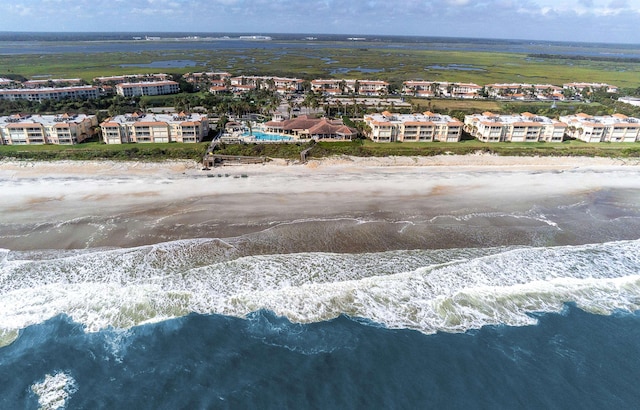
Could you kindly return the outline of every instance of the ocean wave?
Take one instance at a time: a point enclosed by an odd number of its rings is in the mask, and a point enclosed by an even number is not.
[[[7,341],[17,330],[65,313],[91,331],[111,327],[126,329],[141,324],[185,315],[191,312],[214,313],[243,317],[258,310],[268,309],[295,322],[316,322],[332,319],[342,314],[365,318],[389,327],[415,329],[425,333],[440,331],[459,332],[489,324],[529,325],[536,322],[531,311],[560,311],[564,302],[574,302],[587,312],[608,313],[616,309],[640,310],[640,241],[622,241],[577,246],[473,248],[438,250],[409,250],[354,254],[308,252],[302,253],[242,256],[241,243],[209,239],[179,241],[127,249],[100,249],[71,252],[62,251],[56,259],[50,252],[7,252],[0,260],[0,339]]]
[[[75,380],[70,376],[63,372],[58,372],[54,374],[47,374],[41,382],[35,383],[31,386],[31,391],[38,396],[39,409],[45,410],[49,410],[65,408],[68,398],[77,391],[77,386]]]

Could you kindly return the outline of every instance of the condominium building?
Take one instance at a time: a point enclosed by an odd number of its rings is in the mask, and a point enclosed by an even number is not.
[[[445,82],[423,81],[404,81],[402,90],[403,94],[426,98],[437,97],[443,97],[471,99],[480,97],[481,86],[473,83],[455,83]]]
[[[568,136],[587,142],[635,142],[640,140],[640,119],[632,117],[628,117],[622,114],[616,114],[609,116],[593,116],[582,113],[578,114],[560,117],[561,121],[565,122],[568,126],[566,132]]]
[[[486,84],[485,89],[488,97],[498,99],[521,100],[564,100],[563,88],[549,84],[538,84],[516,83],[495,83],[493,84]]]
[[[94,99],[99,98],[100,92],[98,87],[90,86],[77,86],[75,87],[65,87],[53,88],[49,87],[45,88],[25,89],[0,89],[0,99],[13,101],[18,100],[40,101],[51,99],[51,100],[72,99]]]
[[[478,98],[483,87],[480,86],[474,83],[451,83],[452,87],[451,88],[450,96],[454,98],[473,99]]]
[[[237,94],[241,94],[255,90],[256,90],[256,85],[248,84],[245,85],[241,84],[233,84],[235,85],[231,85],[231,91]]]
[[[161,73],[156,73],[154,74],[132,74],[115,76],[95,77],[93,80],[94,83],[99,84],[116,84],[136,82],[159,81],[164,81],[169,80],[171,76],[169,74]]]
[[[346,89],[346,83],[343,83],[342,80],[328,79],[316,79],[311,81],[311,89],[315,92],[320,92],[326,95],[340,95],[344,93]]]
[[[429,142],[433,141],[452,142],[459,142],[462,133],[463,123],[447,115],[437,114],[429,112],[425,112],[421,114],[396,114],[386,111],[381,114],[374,114],[365,116],[364,121],[370,127],[371,131],[369,136],[374,142],[419,141]]]
[[[223,85],[213,85],[207,90],[212,94],[223,94],[228,92],[229,90],[230,92],[229,88]]]
[[[576,82],[571,83],[563,84],[563,89],[567,89],[572,91],[577,94],[582,95],[584,98],[589,93],[596,91],[605,91],[608,93],[618,93],[618,87],[616,86],[604,83],[594,83]]]
[[[310,82],[313,91],[322,93],[326,95],[333,95],[352,94],[372,96],[376,96],[388,94],[389,83],[385,81],[375,80],[363,80],[341,79],[317,79]]]
[[[183,75],[184,80],[189,83],[194,85],[196,89],[206,88],[213,94],[223,93],[229,91],[228,86],[230,83],[231,74],[227,72],[197,72],[195,73],[188,73]]]
[[[205,115],[197,114],[189,114],[182,112],[178,114],[141,114],[135,113],[116,116],[108,119],[100,124],[103,141],[108,144],[137,143],[156,143],[179,142],[190,143],[201,142],[209,131],[209,121]]]
[[[0,143],[11,145],[50,144],[77,144],[94,135],[97,124],[97,119],[95,115],[74,114],[52,115],[17,115],[0,117]]]
[[[499,99],[531,99],[535,97],[535,92],[532,88],[531,84],[513,83],[494,83],[492,84],[486,84],[485,89],[488,97]]]
[[[78,78],[72,79],[51,79],[33,80],[29,80],[22,83],[23,88],[40,88],[51,87],[72,86],[76,86],[83,85],[83,80]]]
[[[438,83],[431,81],[404,81],[403,86],[402,93],[406,95],[412,95],[418,97],[428,98],[435,97],[438,93],[439,86]]]
[[[541,141],[550,142],[562,142],[567,125],[561,121],[553,120],[547,117],[526,113],[511,115],[500,115],[489,112],[465,116],[464,123],[465,130],[475,137],[479,140],[485,142],[503,142],[507,141],[516,142],[537,142]]]
[[[188,82],[193,84],[197,84],[203,82],[212,82],[223,81],[230,78],[231,74],[227,72],[196,72],[192,73],[187,73],[182,76]]]
[[[561,101],[565,100],[562,87],[557,86],[549,84],[533,84],[532,86],[534,90],[535,96],[538,100],[552,100]]]
[[[301,91],[303,87],[304,80],[295,78],[264,76],[239,76],[230,78],[230,83],[233,90],[238,92],[255,89],[267,89],[275,91],[281,94],[291,93]]]
[[[636,97],[622,97],[618,98],[618,101],[621,102],[635,106],[640,106],[640,98]]]
[[[148,96],[159,95],[174,94],[180,92],[179,84],[174,81],[149,81],[151,82],[123,83],[117,84],[115,87],[117,94],[125,97],[140,96],[150,95]]]
[[[383,95],[388,94],[389,83],[385,81],[377,80],[346,80],[347,87],[354,90],[358,95],[375,96]]]

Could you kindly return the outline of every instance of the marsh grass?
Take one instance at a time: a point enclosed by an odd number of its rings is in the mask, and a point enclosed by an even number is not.
[[[190,71],[221,70],[229,71],[233,74],[282,75],[311,79],[318,78],[367,78],[399,82],[418,79],[438,81],[473,82],[481,85],[499,82],[549,83],[558,84],[575,81],[612,83],[620,87],[637,87],[640,62],[573,60],[558,58],[536,59],[522,53],[500,53],[422,50],[410,50],[398,48],[366,48],[366,44],[360,49],[347,48],[337,42],[334,48],[279,48],[269,49],[259,48],[239,50],[207,50],[195,49],[188,52],[174,50],[148,51],[136,53],[115,52],[105,53],[74,53],[39,55],[0,55],[0,73],[20,74],[26,77],[49,75],[53,78],[82,78],[90,83],[94,77],[138,73],[168,72],[174,74],[182,74]],[[188,59],[196,62],[196,67],[170,68],[122,67],[123,64],[147,64],[153,61]],[[455,64],[471,67],[478,71],[465,71],[445,69]],[[380,71],[365,73],[358,71],[358,67]],[[337,68],[352,71],[336,72]],[[429,68],[440,65],[443,69]]]

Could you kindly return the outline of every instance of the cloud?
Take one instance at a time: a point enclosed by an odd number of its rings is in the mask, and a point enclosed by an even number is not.
[[[32,15],[34,10],[30,7],[18,4],[16,5],[9,5],[9,13],[14,14],[21,17],[27,17]]]
[[[30,0],[21,2],[0,2],[0,26],[6,31],[54,31],[63,29],[70,31],[189,31],[212,32],[286,32],[411,35],[551,39],[588,41],[592,38],[607,41],[640,42],[640,34],[635,27],[640,16],[640,1],[618,0],[402,0],[395,3],[384,0],[104,0]]]
[[[625,0],[612,0],[608,7],[612,9],[624,9],[629,7],[628,2]]]

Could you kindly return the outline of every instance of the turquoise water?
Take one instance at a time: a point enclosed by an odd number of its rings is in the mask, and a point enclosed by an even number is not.
[[[249,134],[244,134],[243,137],[252,137],[257,140],[260,141],[290,141],[294,139],[292,138],[284,135],[276,134],[268,134],[258,131],[253,131],[251,135]]]

